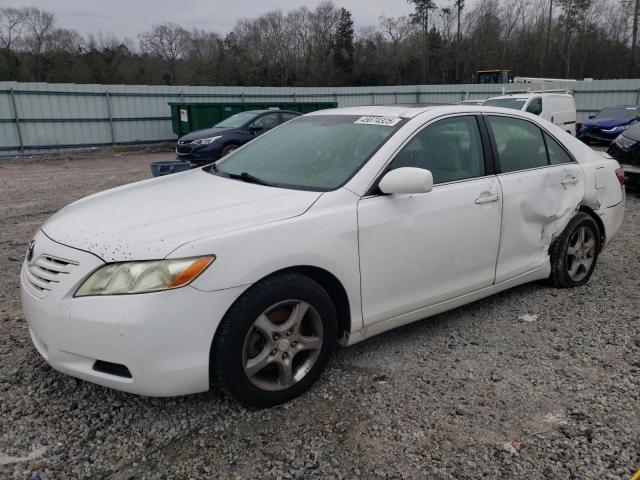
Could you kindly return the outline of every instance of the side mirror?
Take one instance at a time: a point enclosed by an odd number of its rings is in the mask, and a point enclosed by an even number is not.
[[[595,115],[589,115],[588,118],[590,119],[594,119],[595,117]]]
[[[256,133],[264,130],[264,127],[262,126],[250,126],[249,129],[250,132],[254,134],[256,134]]]
[[[433,177],[431,172],[426,169],[411,167],[403,167],[387,172],[379,183],[378,187],[384,194],[417,194],[430,192],[433,187]]]

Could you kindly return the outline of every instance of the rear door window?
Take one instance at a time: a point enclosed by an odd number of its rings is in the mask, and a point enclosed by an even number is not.
[[[257,119],[253,122],[253,126],[258,128],[262,128],[264,130],[268,130],[273,128],[278,125],[278,113],[270,113],[262,116]]]
[[[541,167],[549,165],[547,156],[546,147],[540,128],[528,121],[510,117],[496,116],[488,116],[488,121],[496,143],[501,170],[504,173]]]

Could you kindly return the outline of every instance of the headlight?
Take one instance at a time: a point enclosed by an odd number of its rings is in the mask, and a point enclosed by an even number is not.
[[[218,139],[222,138],[222,136],[213,136],[215,137],[210,137],[193,141],[192,144],[197,145],[207,145],[212,143]]]
[[[603,132],[609,132],[622,131],[628,129],[630,125],[619,125],[621,126],[616,126],[609,129],[602,129]]]
[[[125,262],[108,264],[98,269],[86,279],[76,292],[75,297],[103,295],[132,294],[154,292],[182,287],[187,285],[196,278],[215,260],[215,256],[204,256],[191,258],[133,262]]]

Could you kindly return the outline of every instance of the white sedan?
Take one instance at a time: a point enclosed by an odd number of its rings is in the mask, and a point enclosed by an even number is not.
[[[35,347],[54,369],[102,385],[142,395],[167,396],[207,391],[214,383],[240,401],[257,406],[272,406],[301,394],[319,378],[336,343],[350,345],[387,330],[446,311],[526,282],[548,278],[557,287],[577,287],[589,281],[600,252],[622,225],[625,198],[622,171],[614,160],[593,150],[542,118],[514,110],[464,105],[431,107],[386,106],[349,108],[320,111],[292,120],[242,147],[218,163],[179,174],[123,186],[75,202],[49,219],[31,242],[21,273],[22,304]]]

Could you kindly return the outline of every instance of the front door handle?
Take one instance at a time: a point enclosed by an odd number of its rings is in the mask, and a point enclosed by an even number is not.
[[[578,179],[576,177],[572,176],[567,176],[569,177],[564,177],[566,178],[562,180],[561,183],[563,186],[577,183]]]
[[[479,197],[475,199],[475,203],[478,204],[482,204],[494,202],[499,200],[500,196],[496,194],[491,194],[493,195],[487,195]]]

